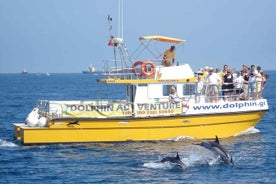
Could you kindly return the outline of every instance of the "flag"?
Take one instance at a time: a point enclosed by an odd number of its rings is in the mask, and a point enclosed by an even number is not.
[[[114,46],[114,38],[113,40],[114,37],[112,35],[108,43],[108,46]]]

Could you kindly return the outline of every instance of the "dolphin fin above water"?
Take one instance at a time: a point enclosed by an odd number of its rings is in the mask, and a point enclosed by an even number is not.
[[[170,162],[172,163],[183,164],[183,163],[180,158],[178,153],[177,151],[177,155],[174,157],[166,157],[161,160],[161,163]]]
[[[206,148],[214,151],[219,154],[222,160],[229,164],[233,164],[234,163],[232,158],[227,150],[222,146],[221,146],[218,138],[217,135],[215,141],[208,141],[200,143],[200,146],[202,146]]]

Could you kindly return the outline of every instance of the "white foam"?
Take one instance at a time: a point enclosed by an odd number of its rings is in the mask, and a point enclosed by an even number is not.
[[[154,162],[150,162],[148,163],[144,163],[143,166],[147,168],[156,169],[167,169],[171,168],[169,164],[168,163]]]
[[[186,155],[180,160],[188,167],[191,167],[199,165],[208,165],[210,166],[215,165],[220,163],[220,157],[216,155],[211,151],[200,146],[194,145],[190,145],[192,146],[186,147],[189,149],[185,152],[182,153]]]
[[[259,133],[260,131],[254,127],[252,127],[248,129],[239,133],[238,133],[233,136],[239,136],[253,134]]]
[[[167,139],[170,141],[175,141],[176,142],[186,140],[195,140],[195,138],[194,137],[186,136],[181,136],[171,139]]]
[[[192,167],[203,165],[211,166],[216,165],[221,163],[221,157],[215,154],[211,151],[210,150],[198,145],[190,145],[186,147],[185,151],[179,153],[182,163],[181,165],[176,163],[166,162],[162,163],[159,161],[144,163],[143,166],[152,169],[172,169],[176,168],[187,169],[187,168]]]
[[[17,145],[11,142],[10,142],[0,139],[0,147],[16,147]]]

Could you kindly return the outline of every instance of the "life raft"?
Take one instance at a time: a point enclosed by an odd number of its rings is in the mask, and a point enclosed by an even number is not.
[[[142,74],[145,76],[149,77],[154,75],[155,74],[155,70],[156,66],[152,61],[144,61],[141,67],[142,71]],[[150,67],[150,68],[148,67],[149,65]]]
[[[133,68],[132,72],[137,76],[144,76],[149,77],[154,75],[155,74],[155,70],[156,66],[152,61],[138,61],[134,63],[132,67]],[[136,70],[139,65],[141,65],[141,71],[140,73],[136,72],[138,71]]]
[[[137,71],[138,66],[141,66],[142,67],[143,62],[142,61],[138,61],[134,63],[132,67],[133,68],[132,71],[136,76],[142,76],[143,75],[142,70],[140,73],[138,72]]]

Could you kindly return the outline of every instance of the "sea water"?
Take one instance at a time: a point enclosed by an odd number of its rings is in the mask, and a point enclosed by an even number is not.
[[[78,74],[53,74],[49,76],[45,74],[0,74],[0,183],[128,183],[254,183],[276,183],[276,133],[275,129],[276,87],[276,71],[268,71],[269,77],[263,96],[268,99],[270,109],[255,128],[242,135],[220,140],[222,145],[226,148],[233,157],[234,165],[229,165],[222,162],[214,155],[207,151],[203,151],[193,144],[195,140],[183,137],[179,139],[164,141],[140,142],[105,143],[84,143],[29,146],[22,146],[13,139],[13,123],[24,122],[28,114],[33,108],[37,100],[89,100],[107,98],[123,98],[125,93],[125,87],[113,85],[107,88],[95,81],[101,76]],[[178,152],[185,167],[180,168],[168,163],[160,163],[161,158],[174,155]]]

